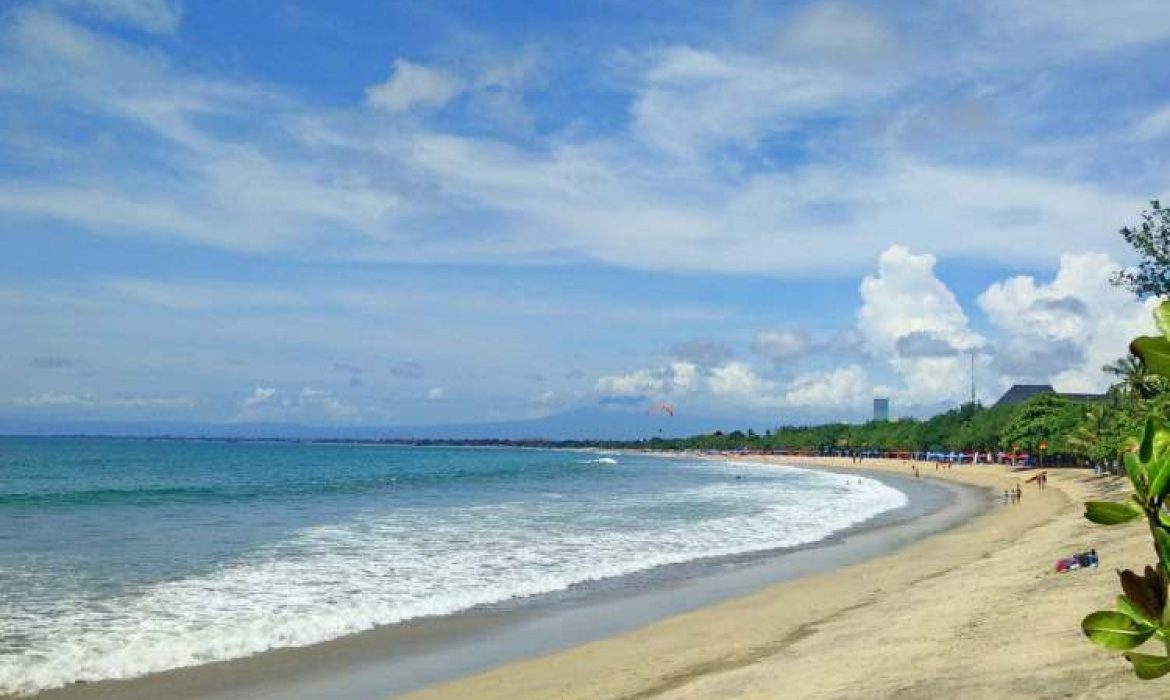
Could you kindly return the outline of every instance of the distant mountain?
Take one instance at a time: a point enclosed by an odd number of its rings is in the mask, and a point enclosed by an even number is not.
[[[223,423],[60,421],[41,421],[0,417],[0,435],[93,435],[145,437],[152,436],[228,438],[361,439],[463,439],[632,440],[656,437],[681,437],[719,430],[727,431],[752,429],[760,432],[775,425],[758,419],[729,419],[680,415],[672,416],[597,407],[585,407],[537,419],[478,423],[395,426],[315,426],[273,423]]]

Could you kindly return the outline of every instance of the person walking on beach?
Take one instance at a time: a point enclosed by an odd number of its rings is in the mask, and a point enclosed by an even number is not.
[[[1017,504],[1021,502],[1022,498],[1022,490],[1018,482],[1015,488],[1015,500]]]

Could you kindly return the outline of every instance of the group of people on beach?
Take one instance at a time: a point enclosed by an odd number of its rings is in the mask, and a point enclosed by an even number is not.
[[[1002,498],[1004,504],[1017,504],[1021,502],[1022,498],[1022,487],[1017,483],[1013,489],[1005,489]]]

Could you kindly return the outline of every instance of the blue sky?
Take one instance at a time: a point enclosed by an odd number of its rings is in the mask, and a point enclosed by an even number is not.
[[[0,416],[54,420],[282,421],[371,425],[525,418],[594,404],[640,409],[663,400],[690,414],[801,420],[864,416],[874,395],[892,395],[895,414],[922,413],[953,405],[966,395],[966,357],[975,354],[980,395],[987,401],[1015,381],[1051,381],[1064,390],[1100,390],[1100,364],[1123,353],[1129,336],[1150,327],[1147,306],[1108,286],[1109,271],[1133,262],[1115,231],[1166,190],[1165,156],[1170,130],[1170,31],[1158,1],[978,0],[974,2],[482,3],[179,2],[174,0],[46,0],[8,3],[0,12],[0,321],[6,336],[0,368]]]

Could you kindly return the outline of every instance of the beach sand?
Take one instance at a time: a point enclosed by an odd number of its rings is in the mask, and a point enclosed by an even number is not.
[[[1098,478],[1079,470],[1054,470],[1045,491],[1001,467],[963,466],[941,471],[923,463],[922,477],[958,481],[1000,491],[1021,482],[1025,494],[1020,505],[999,505],[962,525],[912,544],[891,555],[774,586],[748,596],[674,617],[613,637],[405,695],[411,700],[467,699],[546,700],[760,698],[1152,698],[1170,695],[1170,681],[1138,682],[1121,656],[1095,647],[1082,636],[1079,622],[1090,611],[1110,608],[1119,590],[1114,569],[1142,567],[1154,557],[1143,526],[1099,527],[1082,518],[1082,500],[1121,497],[1129,486],[1119,477]],[[751,457],[751,461],[910,473],[906,462],[870,460],[855,466],[848,460]],[[1100,552],[1101,568],[1051,574],[1054,560],[1092,547]]]

